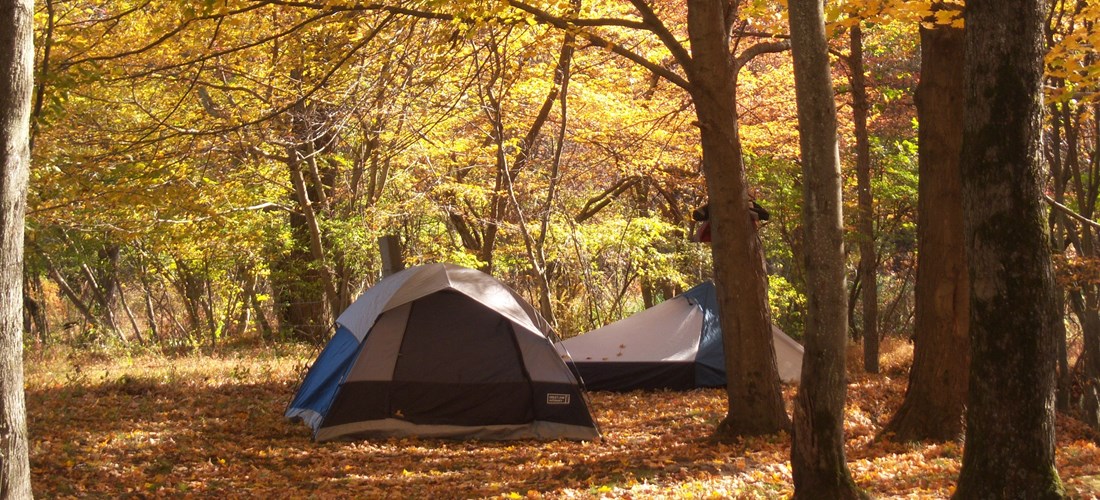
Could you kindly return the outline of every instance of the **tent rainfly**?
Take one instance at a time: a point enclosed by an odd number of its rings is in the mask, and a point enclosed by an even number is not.
[[[365,292],[338,317],[336,333],[312,365],[284,416],[292,420],[300,419],[313,429],[314,440],[415,436],[464,439],[550,439],[595,440],[600,436],[576,379],[555,350],[545,320],[515,292],[485,273],[450,264],[429,264],[403,270],[385,278]]]
[[[714,283],[707,281],[678,296],[636,314],[581,335],[564,340],[556,345],[560,355],[568,362],[587,390],[628,391],[638,389],[659,389],[684,390],[699,387],[725,386],[726,380],[722,335],[718,320]],[[774,325],[772,330],[779,374],[784,382],[799,382],[804,348]]]

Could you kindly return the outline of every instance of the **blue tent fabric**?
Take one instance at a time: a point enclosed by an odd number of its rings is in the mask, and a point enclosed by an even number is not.
[[[303,413],[302,418],[307,421],[325,414],[330,406],[340,385],[346,377],[354,359],[361,348],[361,344],[347,328],[339,326],[333,337],[318,356],[308,372],[290,406],[308,411]]]
[[[726,384],[725,366],[723,341],[718,312],[715,285],[710,281],[706,281],[681,294],[691,302],[701,308],[704,314],[699,350],[695,360],[696,364],[696,385],[704,387],[722,386]]]
[[[660,389],[681,390],[702,387],[718,387],[726,384],[725,356],[722,330],[720,326],[715,285],[708,280],[677,296],[638,313],[584,334],[563,340],[557,344],[558,351],[588,390],[624,391]],[[796,382],[800,380],[803,347],[773,325],[772,331],[779,374],[784,382]]]

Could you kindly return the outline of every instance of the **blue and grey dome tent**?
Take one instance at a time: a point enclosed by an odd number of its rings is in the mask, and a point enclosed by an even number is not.
[[[726,385],[722,331],[719,325],[714,283],[707,281],[680,295],[621,320],[581,335],[567,339],[557,344],[558,351],[579,376],[586,390],[625,391],[639,389],[659,389],[682,390],[700,387],[716,387]],[[772,330],[779,374],[784,382],[800,381],[803,347],[774,325]]]
[[[291,420],[301,419],[312,429],[316,440],[412,436],[469,439],[553,439],[594,440],[600,436],[574,375],[554,349],[545,320],[515,292],[486,273],[450,264],[429,264],[403,270],[384,279],[366,291],[337,318],[337,331],[313,364],[285,414]]]

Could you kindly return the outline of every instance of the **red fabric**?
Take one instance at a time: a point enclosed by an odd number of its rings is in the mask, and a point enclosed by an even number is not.
[[[711,242],[711,234],[710,225],[709,221],[703,221],[698,228],[695,235],[694,234],[693,240],[697,242]]]

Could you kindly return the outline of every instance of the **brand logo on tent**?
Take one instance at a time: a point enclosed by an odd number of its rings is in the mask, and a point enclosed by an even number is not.
[[[571,397],[570,394],[552,393],[547,393],[546,403],[549,405],[566,405],[570,404]]]

